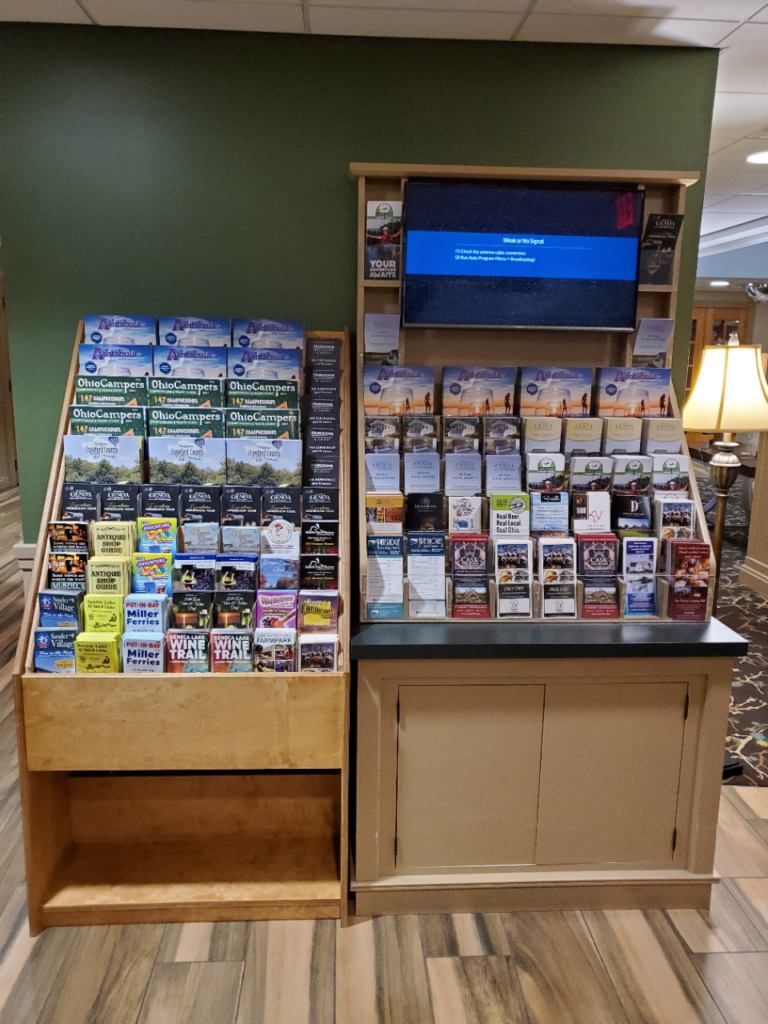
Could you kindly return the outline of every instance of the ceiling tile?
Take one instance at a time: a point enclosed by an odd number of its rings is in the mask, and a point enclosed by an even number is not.
[[[758,131],[768,125],[768,93],[732,93],[718,91],[715,95],[712,134],[719,137],[737,139]],[[722,54],[721,61],[726,56]]]
[[[520,23],[521,15],[474,11],[433,11],[409,9],[337,7],[314,5],[308,9],[312,33],[323,34],[460,39],[510,39]]]
[[[535,13],[616,15],[667,18],[692,18],[704,20],[730,20],[741,21],[750,17],[765,6],[765,0],[668,0],[656,3],[645,0],[536,0]]]
[[[757,180],[758,175],[746,174],[742,173],[737,169],[713,166],[713,162],[719,154],[714,154],[710,159],[707,174],[707,185],[717,193],[730,195],[732,197],[747,191],[761,192],[766,184],[765,180],[761,181]]]
[[[737,141],[729,136],[722,136],[712,134],[710,138],[709,153],[712,154],[726,148]]]
[[[701,227],[701,235],[705,235],[710,233],[755,219],[757,215],[730,213],[719,213],[707,210],[702,214]]]
[[[351,7],[364,8],[426,10],[461,10],[467,12],[491,12],[512,13],[523,12],[529,5],[528,0],[308,0],[309,6]]]
[[[707,188],[704,199],[703,206],[706,209],[732,198],[732,193],[719,193],[711,192]]]
[[[0,0],[0,21],[48,22],[53,23],[82,24],[91,24],[91,21],[75,0]]]
[[[129,26],[299,33],[304,31],[301,6],[279,3],[247,2],[243,0],[83,0],[83,5],[99,25],[112,26]]]
[[[662,45],[679,45],[714,46],[734,28],[738,26],[738,22],[643,18],[607,16],[592,16],[539,14],[535,11],[527,18],[517,38],[525,41]]]
[[[707,208],[712,214],[723,213],[746,214],[768,216],[768,195],[753,195],[747,194],[726,198],[720,197],[721,201]]]
[[[745,139],[733,143],[723,150],[714,154],[709,158],[706,183],[710,192],[725,194],[729,193],[733,195],[758,190],[763,191],[762,187],[768,179],[768,168],[764,165],[747,164],[746,157],[750,154],[768,147],[763,140]]]
[[[721,54],[718,67],[717,90],[723,92],[768,93],[768,61],[765,57],[768,53],[768,24],[759,24],[751,22],[738,28],[727,40],[727,49]]]

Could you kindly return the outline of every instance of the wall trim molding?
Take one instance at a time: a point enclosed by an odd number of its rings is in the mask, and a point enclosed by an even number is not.
[[[753,590],[765,598],[768,598],[768,564],[760,562],[750,556],[746,556],[738,577],[739,584]]]
[[[14,544],[12,549],[17,562],[18,567],[22,573],[23,592],[25,599],[27,595],[32,572],[36,549],[36,544],[21,541]]]

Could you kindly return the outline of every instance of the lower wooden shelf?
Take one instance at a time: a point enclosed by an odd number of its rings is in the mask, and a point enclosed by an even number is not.
[[[77,843],[67,848],[53,876],[47,897],[42,906],[43,925],[129,922],[133,919],[167,921],[332,918],[340,917],[341,885],[338,843],[332,838],[301,840],[238,838],[228,835],[198,840],[163,842]]]
[[[344,888],[341,773],[337,771],[67,773],[28,772],[29,802],[44,824],[30,849],[37,866],[36,884],[29,886],[30,927],[34,935],[47,926],[121,923],[340,918]]]

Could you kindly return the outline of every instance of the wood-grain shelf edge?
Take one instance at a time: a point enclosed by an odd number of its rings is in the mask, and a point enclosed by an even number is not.
[[[338,844],[331,839],[303,840],[262,840],[256,837],[245,841],[227,835],[200,841],[93,843],[73,843],[61,859],[41,909],[48,923],[65,923],[57,919],[77,914],[81,923],[109,923],[102,915],[136,915],[136,920],[147,921],[146,912],[159,912],[158,920],[212,920],[215,911],[219,920],[258,919],[260,909],[268,916],[288,918],[338,917],[340,912],[341,886]]]

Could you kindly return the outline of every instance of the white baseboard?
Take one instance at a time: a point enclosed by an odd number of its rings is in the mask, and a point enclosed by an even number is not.
[[[13,550],[18,566],[22,573],[23,591],[25,598],[28,592],[36,549],[36,544],[32,543],[18,542],[13,545]]]

